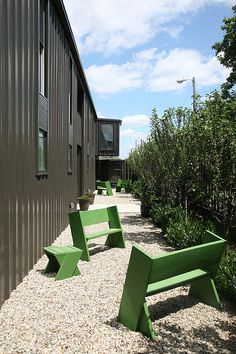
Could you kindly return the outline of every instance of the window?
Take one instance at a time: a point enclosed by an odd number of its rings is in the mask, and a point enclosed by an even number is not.
[[[100,124],[100,145],[100,150],[110,150],[110,151],[114,150],[114,130],[113,124]]]
[[[39,173],[46,173],[47,169],[47,132],[41,129],[39,129],[38,144],[38,169]]]
[[[83,89],[82,89],[79,77],[77,75],[77,111],[80,115],[82,117],[83,100],[84,98]]]
[[[40,31],[39,52],[39,92],[45,97],[47,97],[47,31],[46,10],[46,0],[40,0]]]
[[[90,131],[89,133],[90,123],[90,110],[88,104],[87,105],[87,142],[89,142],[89,138],[90,134],[89,135]]]
[[[72,146],[70,143],[68,146],[68,173],[71,174],[72,172]]]
[[[87,173],[89,170],[89,154],[87,154]]]

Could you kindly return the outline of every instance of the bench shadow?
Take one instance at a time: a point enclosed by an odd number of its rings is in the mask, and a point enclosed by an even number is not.
[[[141,216],[131,215],[133,216],[126,215],[122,217],[121,218],[121,223],[122,225],[124,230],[125,240],[132,241],[136,243],[145,243],[150,244],[157,243],[157,241],[159,245],[163,247],[167,250],[172,250],[173,248],[167,245],[166,241],[164,237],[161,229],[155,226],[152,222],[150,218],[142,218]],[[128,226],[135,226],[139,229],[138,230],[137,232],[129,232],[128,230]],[[126,226],[127,224],[127,228],[126,230]]]
[[[99,253],[111,250],[112,248],[105,245],[97,244],[91,244],[93,245],[92,248],[93,246],[92,250],[89,244],[89,248],[88,246],[89,249],[89,255],[91,256],[96,254]]]
[[[39,268],[41,269],[36,269],[36,273],[37,272],[44,276],[48,278],[53,278],[55,277],[57,273],[56,272],[52,273],[45,273],[45,268]]]
[[[176,313],[184,309],[190,308],[200,302],[196,299],[187,294],[185,295],[180,295],[163,300],[158,300],[157,303],[151,305],[147,305],[151,315],[152,321],[155,321],[159,319],[164,318],[171,314]]]
[[[200,323],[194,327],[190,326],[186,323],[186,328],[181,328],[178,323],[168,323],[168,318],[166,322],[160,321],[158,324],[158,320],[173,313],[195,305],[198,301],[186,295],[181,295],[171,299],[165,300],[157,303],[158,309],[158,318],[153,318],[153,313],[151,313],[152,318],[153,323],[155,331],[158,337],[154,340],[149,339],[140,333],[140,338],[136,337],[136,340],[141,342],[142,346],[142,354],[155,353],[192,353],[199,353],[203,354],[208,353],[236,353],[236,322],[231,319],[227,320],[219,320],[212,325]],[[129,331],[129,329],[119,323],[117,317],[113,317],[105,322],[105,324],[120,331]],[[167,301],[169,310],[160,310],[161,307],[167,307]],[[150,311],[155,311],[154,306],[149,306]],[[146,341],[142,342],[145,337]]]

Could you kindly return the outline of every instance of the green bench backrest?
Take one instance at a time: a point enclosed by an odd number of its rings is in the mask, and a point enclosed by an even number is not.
[[[151,272],[149,279],[149,283],[152,283],[168,278],[196,269],[203,269],[209,272],[214,275],[218,267],[220,260],[225,248],[226,241],[222,239],[216,241],[176,251],[157,257],[153,257]]]
[[[119,179],[117,181],[117,187],[120,187],[122,185],[122,181],[123,180]]]
[[[97,224],[105,222],[109,222],[109,224],[112,228],[114,226],[118,227],[120,226],[120,222],[118,214],[117,206],[111,206],[111,207],[93,210],[83,211],[77,211],[69,214],[70,221],[75,222],[77,222],[83,226],[83,227]]]

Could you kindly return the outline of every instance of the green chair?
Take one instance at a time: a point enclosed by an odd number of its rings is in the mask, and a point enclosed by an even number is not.
[[[85,211],[78,211],[69,213],[69,219],[70,225],[74,246],[79,248],[83,250],[83,253],[80,259],[88,261],[90,260],[89,252],[87,242],[92,239],[103,236],[107,235],[107,239],[105,245],[111,247],[125,248],[125,244],[121,225],[117,208],[116,206],[113,206],[105,208],[100,209]],[[85,227],[102,223],[105,223],[106,221],[109,225],[102,230],[90,233],[86,233]]]
[[[108,181],[96,181],[96,185],[98,192],[98,194],[102,195],[104,190],[105,191],[106,191],[107,196],[112,196],[113,194],[110,182]]]
[[[130,258],[119,311],[118,320],[124,325],[130,329],[135,331],[139,331],[151,339],[155,339],[155,334],[146,301],[146,297],[190,283],[189,295],[190,295],[205,303],[218,309],[221,305],[214,282],[214,279],[226,246],[226,241],[208,230],[204,237],[201,245],[195,246],[154,257],[151,256],[136,246],[133,246]]]
[[[56,280],[62,280],[73,276],[80,275],[80,270],[76,267],[78,262],[81,257],[83,251],[81,249],[71,246],[49,246],[45,247],[42,247],[49,260],[46,268],[44,273],[57,273],[55,279]]]

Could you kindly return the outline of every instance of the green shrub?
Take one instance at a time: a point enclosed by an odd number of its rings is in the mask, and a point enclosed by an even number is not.
[[[214,225],[210,222],[200,221],[189,216],[187,223],[183,219],[176,222],[176,220],[170,220],[169,225],[166,231],[166,235],[165,236],[169,244],[179,249],[193,246],[201,244],[202,237],[206,229],[211,231],[215,231]]]
[[[224,297],[229,298],[233,300],[236,300],[236,250],[231,249],[227,249],[227,250],[222,258],[222,260],[218,271],[215,280],[217,288],[222,294]]]
[[[163,205],[161,204],[153,203],[150,215],[153,221],[158,227],[162,228],[163,232],[165,233],[169,225],[170,221],[175,222],[182,221],[183,223],[184,217],[183,209],[180,206],[176,207],[172,207],[171,205],[167,204]]]
[[[132,184],[131,191],[132,195],[136,198],[140,198],[141,194],[141,182],[139,181],[134,181]]]

